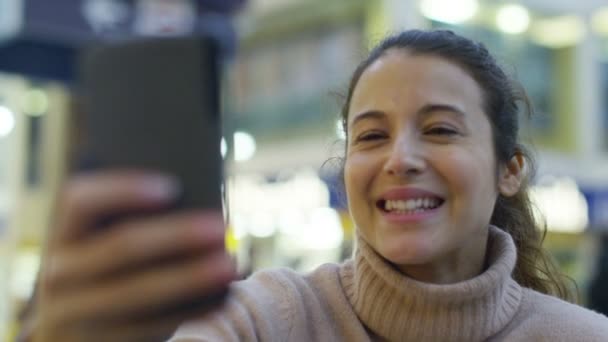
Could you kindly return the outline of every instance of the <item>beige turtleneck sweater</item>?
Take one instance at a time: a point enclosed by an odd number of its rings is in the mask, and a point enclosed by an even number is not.
[[[306,276],[284,269],[258,272],[247,280],[232,284],[232,292],[224,306],[217,311],[183,325],[172,338],[172,342],[198,341],[477,341],[608,341],[608,317],[520,286],[511,278],[516,259],[516,250],[510,235],[490,226],[487,261],[489,266],[483,273],[473,279],[450,285],[437,285],[418,282],[399,273],[361,239],[353,260],[340,264],[325,264]]]

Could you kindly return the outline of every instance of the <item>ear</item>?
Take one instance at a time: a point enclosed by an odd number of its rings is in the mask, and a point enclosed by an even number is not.
[[[498,188],[500,194],[506,197],[514,196],[519,190],[523,181],[524,177],[525,160],[522,154],[517,151],[514,156],[505,164],[502,165],[499,171]]]

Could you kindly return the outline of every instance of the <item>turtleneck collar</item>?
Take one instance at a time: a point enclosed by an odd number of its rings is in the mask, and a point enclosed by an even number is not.
[[[371,248],[361,237],[357,236],[357,247],[353,261],[345,265],[341,275],[347,297],[361,320],[374,335],[392,341],[482,341],[502,330],[507,323],[511,321],[517,310],[521,300],[522,292],[521,287],[510,277],[516,263],[516,249],[510,235],[491,225],[488,242],[487,267],[483,273],[471,279],[454,284],[442,285],[423,283],[401,274]]]

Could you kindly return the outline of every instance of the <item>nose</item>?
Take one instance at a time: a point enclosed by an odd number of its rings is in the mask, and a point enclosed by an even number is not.
[[[384,171],[393,176],[413,176],[422,173],[426,167],[426,162],[423,156],[421,147],[414,138],[404,135],[402,135],[395,140],[389,151],[384,167]]]

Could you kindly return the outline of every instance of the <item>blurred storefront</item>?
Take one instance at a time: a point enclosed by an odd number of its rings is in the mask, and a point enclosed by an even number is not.
[[[529,124],[524,120],[526,136],[533,137],[539,155],[540,171],[539,178],[564,177],[573,180],[577,191],[599,188],[608,181],[602,174],[606,164],[605,151],[596,144],[607,135],[593,123],[601,119],[601,102],[603,97],[597,94],[598,85],[588,64],[598,65],[601,59],[588,44],[601,40],[600,31],[590,25],[586,18],[596,15],[600,3],[571,6],[560,2],[532,1],[527,8],[520,1],[516,4],[491,1],[425,1],[411,2],[386,0],[370,3],[338,1],[325,2],[326,6],[320,6],[315,2],[289,2],[273,13],[264,12],[246,19],[243,25],[251,35],[246,37],[241,56],[234,69],[235,98],[243,102],[231,108],[242,129],[249,130],[262,139],[269,135],[270,145],[282,136],[297,137],[306,132],[301,127],[320,122],[325,135],[333,125],[329,120],[336,118],[339,111],[339,101],[331,108],[297,106],[298,101],[305,102],[307,97],[313,98],[309,102],[318,106],[332,90],[344,90],[348,73],[331,72],[329,76],[321,72],[330,63],[321,61],[322,48],[316,48],[315,42],[332,37],[327,20],[339,26],[333,31],[350,32],[351,42],[360,39],[358,43],[336,49],[342,64],[350,62],[352,57],[363,54],[368,43],[395,29],[411,27],[449,28],[483,42],[498,55],[501,61],[523,83],[529,94],[535,111]],[[574,216],[585,216],[584,220],[569,228],[549,228],[553,230],[576,232],[584,230],[591,214],[585,204]],[[285,77],[291,86],[287,90],[280,77],[289,74],[284,69],[282,60],[288,60],[289,70],[302,70],[302,76]],[[326,79],[335,74],[342,74],[342,83],[333,83]],[[298,49],[298,44],[303,45],[307,35],[309,48]],[[593,169],[592,173],[580,168],[581,162]],[[316,81],[312,90],[307,87],[311,79]],[[324,14],[313,14],[317,8],[323,8]],[[272,123],[263,120],[264,116],[272,117]],[[285,18],[291,18],[291,26],[284,23]],[[280,52],[282,46],[292,54]],[[284,93],[294,91],[297,97]],[[352,70],[354,64],[342,68]],[[334,18],[328,8],[335,10]],[[324,76],[314,78],[315,72]],[[247,83],[255,84],[249,90]]]
[[[371,44],[389,32],[404,28],[446,27],[484,42],[517,76],[528,91],[537,113],[525,128],[525,134],[533,139],[538,155],[539,171],[534,190],[540,217],[546,221],[549,232],[546,242],[565,272],[577,280],[583,294],[594,274],[599,251],[598,234],[608,234],[608,47],[607,13],[600,1],[576,6],[567,1],[534,0],[506,3],[501,1],[301,0],[253,0],[236,22],[242,43],[226,74],[225,118],[236,133],[229,144],[235,148],[227,153],[227,181],[230,227],[227,242],[237,256],[243,274],[268,266],[289,266],[305,272],[323,262],[342,260],[351,254],[353,226],[347,214],[339,180],[340,160],[344,148],[339,129],[339,112],[350,74]],[[31,293],[45,230],[49,227],[52,204],[62,170],[66,120],[70,101],[70,73],[63,69],[29,70],[25,66],[38,65],[41,55],[17,68],[6,53],[2,33],[10,32],[0,24],[0,151],[0,242],[0,297],[0,324],[0,337],[5,335],[18,307]],[[119,6],[130,1],[89,1],[105,8],[107,16],[98,16],[99,30],[119,30],[128,24]],[[48,44],[59,44],[57,39],[38,38],[42,51],[50,51]],[[0,0],[0,13],[5,8],[10,1]],[[63,63],[74,63],[67,54]]]
[[[61,84],[48,81],[35,80],[12,74],[0,73],[0,125],[2,129],[1,147],[3,151],[0,167],[2,176],[1,195],[2,199],[0,239],[0,276],[3,280],[0,284],[3,300],[0,305],[1,325],[3,333],[8,328],[5,324],[30,296],[38,268],[41,246],[51,218],[51,207],[58,183],[63,148],[65,115],[68,109],[69,94],[66,88]]]
[[[333,91],[345,92],[349,72],[371,44],[386,34],[397,29],[418,27],[451,29],[483,42],[499,57],[500,61],[526,88],[535,112],[529,121],[522,115],[525,135],[536,151],[539,170],[533,189],[539,221],[545,222],[548,229],[546,244],[566,274],[577,280],[584,304],[588,286],[597,268],[598,235],[608,232],[606,221],[605,192],[608,187],[608,162],[606,144],[608,78],[605,69],[608,36],[600,18],[606,13],[597,0],[578,4],[562,1],[525,1],[511,2],[487,1],[382,1],[366,2],[338,0],[321,2],[276,1],[281,6],[273,11],[262,5],[241,22],[247,33],[231,79],[235,101],[230,108],[240,130],[251,132],[260,143],[260,154],[248,162],[235,165],[236,175],[244,170],[262,177],[290,170],[289,163],[281,163],[282,158],[297,165],[306,164],[318,167],[324,160],[341,154],[340,135],[334,135],[335,145],[330,139],[340,107],[340,100],[327,101]],[[301,158],[294,160],[292,152],[280,153],[280,145],[287,137],[298,142]],[[276,239],[273,250],[290,250],[280,246],[285,241]],[[264,158],[264,151],[273,151],[274,158]],[[307,153],[324,145],[323,153]],[[278,256],[273,262],[283,263]]]
[[[68,132],[67,127],[74,94],[78,54],[81,48],[97,41],[113,42],[140,36],[171,36],[193,34],[205,34],[217,37],[223,54],[228,57],[234,50],[234,32],[228,16],[245,1],[135,0],[60,0],[51,2],[42,0],[0,0],[0,151],[0,234],[0,340],[13,341],[16,328],[16,318],[32,293],[38,270],[46,231],[52,228],[52,212],[58,187],[64,174]]]

